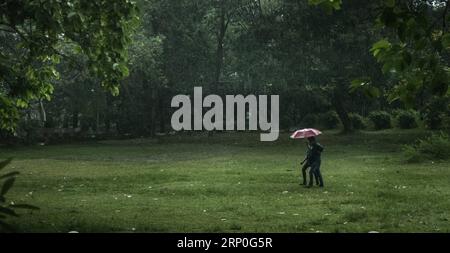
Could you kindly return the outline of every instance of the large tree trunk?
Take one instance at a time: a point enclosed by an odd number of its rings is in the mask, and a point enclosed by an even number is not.
[[[219,29],[217,35],[216,61],[215,66],[215,73],[213,83],[211,87],[212,92],[217,93],[215,94],[220,93],[219,90],[219,84],[223,69],[224,47],[224,41],[228,25],[228,21],[226,18],[226,12],[224,2],[224,0],[222,0],[221,3],[220,10],[219,25]],[[212,136],[214,133],[214,131],[209,131],[208,136]]]
[[[165,133],[166,132],[165,121],[165,111],[164,96],[165,92],[161,91],[158,97],[158,104],[159,108],[158,113],[160,117],[160,131],[161,133]]]
[[[226,33],[228,23],[227,22],[225,15],[225,10],[224,1],[221,1],[220,13],[219,22],[219,29],[217,35],[216,61],[215,66],[215,70],[214,81],[212,85],[212,89],[213,93],[218,91],[218,86],[222,72],[223,67],[224,49],[224,40]]]
[[[63,126],[61,127],[65,128],[69,128],[69,116],[65,110],[64,111]]]
[[[156,118],[157,118],[156,109],[158,104],[157,95],[158,91],[157,88],[152,88],[151,91],[151,109],[150,128],[150,134],[152,137],[155,136],[156,132],[157,121]]]
[[[78,115],[78,111],[76,110],[74,110],[72,114],[72,127],[75,131],[76,128],[78,128],[79,119]]]
[[[343,132],[346,133],[352,133],[354,130],[353,126],[347,111],[344,104],[344,96],[345,88],[338,84],[337,85],[333,90],[332,93],[332,103],[343,125]]]
[[[46,126],[47,119],[47,115],[43,104],[42,99],[39,99],[39,104],[40,108],[39,112],[40,114],[41,126],[45,128]]]

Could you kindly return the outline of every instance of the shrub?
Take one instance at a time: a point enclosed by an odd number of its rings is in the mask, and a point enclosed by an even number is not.
[[[325,128],[326,127],[328,129],[332,129],[337,128],[337,127],[340,122],[340,120],[336,112],[332,111],[330,111],[321,115],[321,122]]]
[[[450,115],[448,116],[446,116],[443,120],[443,127],[441,128],[449,130],[450,128]]]
[[[391,118],[390,114],[384,111],[376,111],[369,114],[369,118],[373,124],[375,129],[378,130],[391,128],[392,126],[391,122]]]
[[[350,113],[349,115],[350,121],[351,121],[354,128],[359,130],[361,129],[365,129],[367,127],[366,124],[365,119],[360,115],[356,113]]]
[[[404,129],[410,129],[415,128],[417,127],[416,114],[414,111],[409,110],[407,111],[400,111],[397,115],[397,120],[399,128]]]
[[[441,132],[440,134],[434,134],[428,137],[423,139],[419,139],[415,144],[405,146],[403,151],[407,162],[419,162],[425,160],[433,160],[431,159],[444,160],[450,158],[450,140],[448,135]]]
[[[432,99],[429,102],[426,106],[423,112],[423,119],[427,128],[432,129],[439,129],[444,125],[442,124],[446,121],[446,117],[450,117],[450,102],[448,97],[436,97]],[[445,124],[444,127],[445,129]]]
[[[318,120],[318,116],[314,114],[308,114],[302,119],[301,124],[301,126],[306,128],[315,127],[317,124]]]

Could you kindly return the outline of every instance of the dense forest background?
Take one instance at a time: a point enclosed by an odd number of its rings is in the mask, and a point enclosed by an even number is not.
[[[57,74],[48,76],[52,88],[47,90],[48,96],[37,96],[18,108],[16,131],[5,129],[0,132],[2,142],[14,143],[55,142],[76,139],[154,136],[171,132],[170,119],[174,108],[169,107],[173,95],[193,93],[193,86],[202,86],[204,94],[280,94],[280,127],[284,130],[300,127],[339,128],[346,132],[367,128],[376,130],[390,127],[443,129],[450,126],[450,114],[448,89],[449,43],[447,16],[448,1],[329,1],[328,9],[320,6],[325,1],[263,0],[242,1],[232,0],[205,1],[201,0],[137,0],[136,22],[128,31],[130,41],[120,46],[126,47],[127,68],[114,64],[114,69],[119,69],[125,78],[121,80],[119,90],[110,87],[102,88],[102,78],[92,74],[92,65],[103,66],[109,64],[80,53],[79,47],[57,42],[58,58],[55,62]],[[33,33],[32,22],[23,21],[19,26],[7,26],[8,14],[13,17],[10,0],[0,4],[3,13],[0,34],[2,58],[8,55],[17,59],[22,56],[17,47],[27,39],[20,34],[30,26],[29,32]],[[2,94],[10,92],[7,78],[0,79]],[[2,59],[2,73],[5,78],[7,62]],[[123,6],[116,6],[113,10],[122,15],[129,15],[120,11]],[[80,18],[79,26],[88,21]],[[114,26],[114,17],[109,20]]]

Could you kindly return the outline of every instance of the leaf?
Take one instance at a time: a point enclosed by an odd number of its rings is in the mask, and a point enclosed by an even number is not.
[[[399,95],[395,92],[391,92],[388,96],[387,98],[389,103],[392,103],[400,99]]]
[[[387,63],[383,64],[382,69],[382,73],[385,74],[391,71],[393,68],[392,62],[385,62]]]
[[[79,15],[75,12],[74,11],[70,12],[67,16],[69,18],[71,18],[77,15]]]
[[[17,217],[19,217],[15,211],[9,208],[3,207],[0,206],[0,213],[1,213],[12,216]]]
[[[351,81],[350,88],[350,92],[355,92],[355,91],[360,89],[369,84],[370,81],[366,78],[358,78],[360,79],[355,79]]]
[[[110,88],[110,92],[111,92],[113,96],[118,96],[120,91],[119,92],[119,87],[115,86],[114,86]]]
[[[431,90],[433,94],[436,94],[442,96],[447,93],[448,87],[448,76],[446,72],[442,70],[434,74],[434,76],[431,82]]]
[[[381,50],[380,49],[377,49],[373,50],[373,56],[377,58]]]
[[[0,175],[0,179],[2,179],[15,176],[20,174],[19,172],[15,171],[13,172],[12,172],[5,174],[1,176]]]
[[[40,210],[40,208],[32,205],[24,204],[13,204],[15,205],[10,205],[11,208],[28,209],[31,210]]]
[[[419,51],[424,49],[427,45],[427,43],[428,43],[426,38],[422,38],[420,39],[417,41],[416,41],[415,45],[415,49]]]
[[[127,67],[125,66],[127,65],[121,64],[119,68],[119,69],[124,77],[127,77],[129,75],[129,71]]]
[[[357,87],[367,85],[369,82],[366,78],[364,79],[356,79],[351,81],[351,86],[353,87]]]
[[[25,101],[21,99],[17,99],[16,102],[17,107],[22,108],[26,108],[28,107],[28,103]]]
[[[395,6],[395,0],[385,0],[384,2],[386,6],[390,8],[394,8]]]
[[[13,185],[15,181],[15,180],[14,176],[13,178],[8,178],[4,183],[1,190],[0,195],[2,195],[2,196],[6,194],[10,189]]]
[[[371,51],[374,51],[378,49],[386,49],[391,47],[391,43],[385,39],[382,39],[378,41],[379,42],[374,43],[371,49]]]
[[[8,159],[1,162],[0,163],[0,170],[7,166],[12,160],[12,158],[8,158]]]
[[[406,51],[405,50],[402,54],[403,60],[405,64],[410,65],[412,61],[412,57],[410,53]]]
[[[370,98],[375,98],[380,96],[381,94],[380,90],[376,87],[372,86],[370,78],[366,77],[364,78],[356,79],[351,82],[350,88],[350,92],[354,92],[357,90],[359,90],[364,93],[364,95]]]
[[[447,33],[443,35],[441,41],[442,39],[442,45],[445,49],[450,50],[450,33]]]
[[[380,96],[380,90],[376,87],[371,86],[369,87],[368,87],[366,95],[369,97],[374,98],[376,98]]]
[[[308,4],[311,5],[319,6],[323,9],[329,14],[330,14],[334,11],[332,10],[341,10],[342,0],[308,0]]]

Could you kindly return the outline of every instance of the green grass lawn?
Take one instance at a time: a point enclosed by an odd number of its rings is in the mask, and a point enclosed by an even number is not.
[[[74,230],[81,232],[364,232],[374,231],[385,232],[450,232],[450,162],[435,161],[416,164],[404,164],[401,150],[403,144],[411,142],[413,138],[428,134],[420,130],[364,132],[353,135],[340,135],[335,132],[327,132],[318,139],[326,147],[322,159],[322,172],[326,187],[307,189],[299,185],[299,164],[305,152],[305,141],[289,139],[284,133],[276,143],[259,143],[259,135],[241,133],[229,134],[219,133],[212,136],[171,136],[154,139],[142,139],[66,145],[33,146],[10,149],[0,148],[0,158],[15,157],[6,171],[17,170],[21,172],[14,186],[7,196],[16,203],[26,203],[40,206],[40,211],[20,211],[21,217],[8,219],[19,231],[32,232],[66,232]]]

